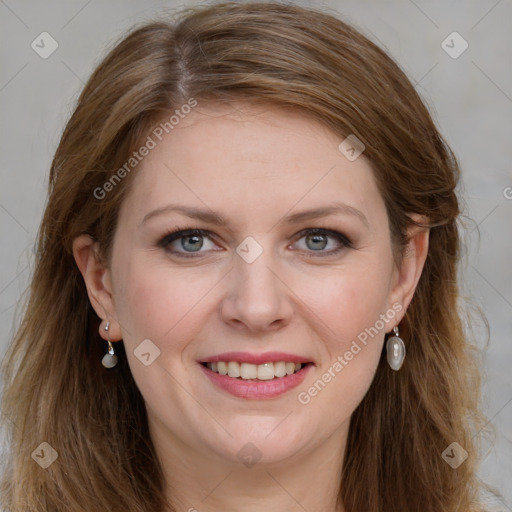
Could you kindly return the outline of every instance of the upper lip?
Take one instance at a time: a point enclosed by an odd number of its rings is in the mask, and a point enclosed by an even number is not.
[[[267,352],[258,354],[246,352],[226,352],[209,357],[200,360],[201,363],[226,362],[231,362],[248,363],[258,365],[266,363],[285,361],[283,362],[304,363],[311,362],[311,360],[299,355],[281,352]]]

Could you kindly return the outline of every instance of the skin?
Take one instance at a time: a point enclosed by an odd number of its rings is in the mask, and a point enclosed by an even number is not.
[[[428,230],[415,227],[409,231],[410,243],[400,267],[393,260],[387,214],[370,165],[363,155],[351,163],[337,148],[343,139],[303,114],[287,110],[240,103],[229,106],[199,105],[164,138],[139,165],[132,185],[122,205],[109,265],[102,264],[94,242],[86,234],[74,240],[74,256],[86,283],[91,304],[103,321],[99,331],[106,340],[105,321],[110,321],[110,340],[124,342],[130,367],[146,403],[152,440],[164,471],[168,494],[178,510],[258,512],[272,510],[332,512],[344,510],[337,502],[338,484],[351,415],[366,393],[377,369],[386,333],[399,324],[411,300],[428,251]],[[197,361],[227,351],[282,351],[303,356],[315,364],[300,386],[274,399],[249,400],[232,396],[212,385]],[[307,405],[299,402],[297,393],[308,390],[347,351],[359,334],[376,323],[380,315],[394,308],[402,308]],[[192,258],[179,257],[185,251],[178,240],[164,248],[158,242],[174,229],[204,229],[214,234]],[[282,220],[287,216],[328,205],[341,201],[362,212],[366,221],[353,214],[337,213],[292,223]],[[172,203],[212,211],[226,219],[225,227],[169,210],[141,222],[151,212]],[[316,244],[299,232],[313,227],[338,231],[350,239],[353,246],[345,247],[330,235]],[[142,365],[133,352],[143,339],[151,339],[161,354],[150,366]],[[249,264],[236,253],[236,247],[249,235],[264,249],[255,261]],[[262,459],[251,468],[242,465],[236,453],[250,441],[257,449]]]

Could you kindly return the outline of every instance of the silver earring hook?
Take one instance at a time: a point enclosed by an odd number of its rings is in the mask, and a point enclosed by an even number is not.
[[[108,320],[104,328],[104,331],[107,332],[108,344],[108,349],[107,353],[103,356],[102,361],[102,365],[106,368],[112,368],[116,366],[118,362],[118,358],[115,354],[114,348],[110,339],[109,332],[110,323]]]

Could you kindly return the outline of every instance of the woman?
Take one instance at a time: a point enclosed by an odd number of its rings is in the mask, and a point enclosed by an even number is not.
[[[289,5],[227,3],[184,12],[177,22],[158,21],[134,30],[116,46],[93,73],[62,136],[51,168],[49,198],[40,232],[36,266],[25,318],[16,336],[5,366],[4,412],[10,420],[10,458],[2,485],[5,508],[16,511],[154,511],[303,510],[325,512],[480,511],[476,474],[477,450],[471,429],[479,429],[478,378],[457,310],[458,202],[454,191],[459,173],[457,162],[408,79],[385,53],[351,27],[326,14]]]

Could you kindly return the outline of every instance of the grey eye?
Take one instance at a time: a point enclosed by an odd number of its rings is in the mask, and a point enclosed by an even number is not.
[[[306,246],[311,250],[321,250],[325,249],[328,243],[328,236],[323,234],[313,234],[305,236]]]
[[[203,246],[204,241],[202,235],[192,235],[190,236],[185,236],[181,238],[181,246],[185,251],[190,252],[195,252],[201,249]]]
[[[331,230],[327,230],[324,228],[315,228],[311,229],[307,229],[299,233],[300,238],[295,243],[295,248],[308,252],[311,254],[318,253],[317,255],[332,255],[346,248],[351,248],[352,246],[351,241],[344,235],[336,231]]]
[[[164,237],[159,243],[161,247],[170,252],[176,254],[181,254],[204,253],[215,249],[216,245],[211,238],[210,234],[201,230],[179,230]]]

